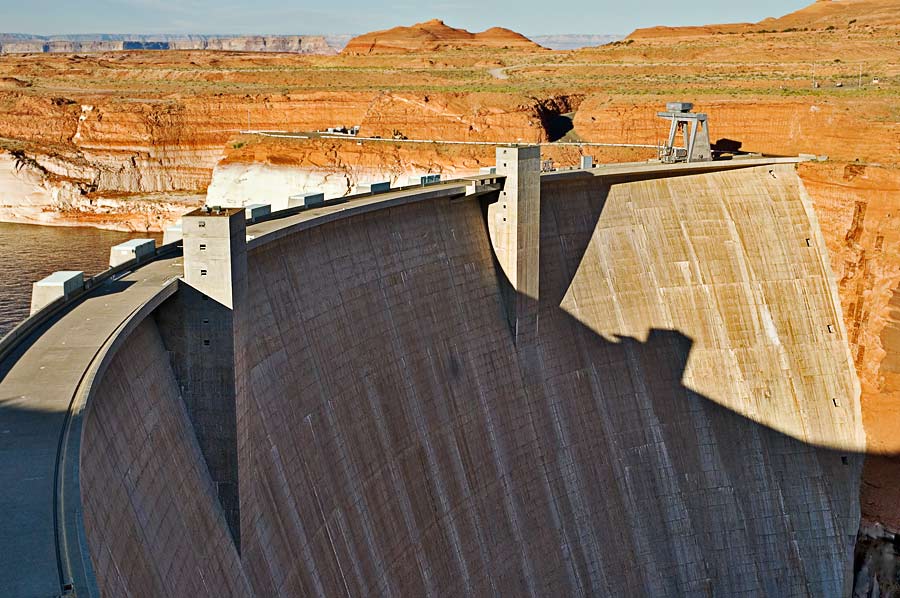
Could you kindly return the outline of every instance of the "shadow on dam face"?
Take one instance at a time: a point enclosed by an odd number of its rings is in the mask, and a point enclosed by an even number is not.
[[[859,521],[858,493],[862,455],[809,444],[767,427],[683,385],[693,340],[678,330],[651,329],[645,342],[629,337],[607,338],[561,305],[579,271],[608,284],[612,275],[589,263],[587,247],[607,203],[603,188],[578,212],[543,209],[538,331],[526,342],[514,343],[481,210],[477,203],[440,201],[403,206],[323,225],[259,247],[249,254],[249,309],[237,313],[237,409],[241,551],[233,545],[170,363],[162,313],[142,323],[111,362],[86,416],[81,459],[85,528],[103,595],[236,596],[412,596],[847,595],[852,581],[852,552]]]

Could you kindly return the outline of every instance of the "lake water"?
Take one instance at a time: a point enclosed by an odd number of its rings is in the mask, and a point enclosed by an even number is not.
[[[86,277],[99,273],[108,267],[110,247],[133,238],[153,238],[160,244],[161,236],[136,233],[109,231],[87,228],[57,227],[0,223],[0,338],[29,314],[32,283],[58,270],[82,270]]]

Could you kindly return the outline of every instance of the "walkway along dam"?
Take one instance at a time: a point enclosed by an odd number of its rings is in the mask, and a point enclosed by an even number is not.
[[[36,297],[35,314],[0,343],[0,587],[7,596],[257,596],[847,596],[851,590],[864,444],[857,381],[822,236],[792,159],[750,158],[719,162],[603,166],[541,174],[539,147],[498,147],[496,173],[292,208],[247,221],[244,208],[201,209],[183,217],[182,239],[139,256],[56,297]]]

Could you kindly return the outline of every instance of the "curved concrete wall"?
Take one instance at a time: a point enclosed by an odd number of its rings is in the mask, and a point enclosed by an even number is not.
[[[539,324],[537,334],[513,342],[480,204],[442,200],[405,205],[325,224],[257,247],[248,254],[249,308],[236,314],[241,555],[238,561],[194,439],[155,323],[147,321],[115,359],[87,413],[83,456],[86,527],[104,594],[125,595],[123,580],[219,573],[217,594],[269,596],[458,595],[843,595],[851,580],[861,460],[858,391],[820,239],[793,169],[777,167],[609,185],[597,177],[544,182],[542,192]],[[204,587],[169,584],[161,595],[204,595]]]

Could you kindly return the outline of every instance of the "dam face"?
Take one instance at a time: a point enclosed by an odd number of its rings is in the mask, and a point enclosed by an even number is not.
[[[86,537],[99,588],[104,596],[524,596],[717,595],[838,596],[848,594],[856,529],[862,442],[858,392],[822,238],[792,164],[658,178],[544,177],[541,186],[538,298],[513,298],[538,316],[532,333],[515,336],[508,317],[508,284],[491,245],[484,202],[440,199],[395,205],[297,230],[247,248],[247,304],[234,308],[234,367],[239,503],[239,543],[230,529],[198,435],[182,399],[184,387],[171,363],[175,296],[139,324],[115,353],[87,405],[81,451],[81,487]]]

